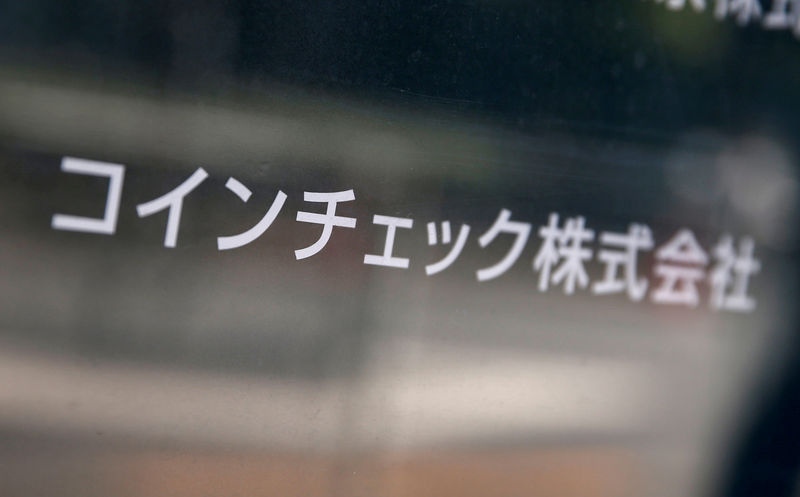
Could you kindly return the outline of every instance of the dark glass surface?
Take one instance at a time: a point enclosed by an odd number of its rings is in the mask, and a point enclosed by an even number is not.
[[[702,12],[649,1],[591,2],[260,2],[86,2],[6,0],[0,5],[0,493],[6,495],[208,495],[563,496],[790,495],[797,490],[797,265],[800,41],[789,31],[713,18],[714,1]],[[582,216],[596,235],[586,269],[592,284],[603,279],[600,233],[626,231],[632,222],[651,228],[655,247],[640,254],[638,270],[650,283],[644,299],[593,294],[591,285],[568,296],[558,283],[541,292],[534,260],[543,243],[539,231],[553,211],[564,219]],[[747,288],[758,304],[752,313],[713,310],[709,282],[700,282],[698,307],[653,302],[658,250],[681,229],[689,229],[710,258],[721,236],[752,237],[761,268]],[[53,214],[101,217],[109,181],[59,170],[64,156],[123,164],[125,173],[116,231],[112,236],[52,229]],[[336,214],[356,218],[355,229],[336,228],[323,251],[298,261],[293,252],[314,242],[322,229],[296,220],[297,211],[324,212],[324,205],[304,201],[303,193],[351,190],[356,200],[338,205]],[[210,176],[184,199],[176,248],[164,247],[166,212],[140,218],[135,207],[172,190],[201,166]],[[520,257],[510,269],[491,281],[477,281],[476,272],[504,258],[514,237],[505,233],[484,248],[478,242],[504,208],[532,229]],[[423,269],[449,252],[429,245],[426,224],[446,221],[471,228],[464,250],[450,268],[429,277]],[[387,228],[373,223],[374,214],[413,219],[412,229],[398,229],[393,254],[410,259],[408,270],[364,264],[364,255],[382,253]],[[269,229],[246,247],[220,252],[216,238],[243,232],[260,221],[280,189],[288,199]],[[233,176],[253,192],[245,204],[224,186]]]

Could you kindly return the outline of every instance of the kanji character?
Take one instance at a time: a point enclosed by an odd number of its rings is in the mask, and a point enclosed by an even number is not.
[[[170,248],[174,248],[176,244],[180,221],[183,202],[184,197],[192,191],[209,176],[203,168],[198,168],[191,176],[180,185],[171,191],[164,195],[148,202],[137,205],[137,213],[139,217],[145,217],[168,208],[168,216],[164,242],[164,246]]]
[[[482,235],[478,240],[481,247],[485,247],[495,239],[500,233],[509,233],[517,235],[510,250],[501,261],[491,267],[482,269],[476,272],[478,281],[485,281],[498,277],[510,268],[519,257],[526,243],[530,233],[531,224],[517,221],[510,221],[511,211],[506,209],[502,209],[494,223],[487,232]]]
[[[666,5],[668,9],[678,11],[676,10],[681,10],[686,6],[687,0],[666,0]],[[696,11],[701,12],[705,10],[706,5],[705,0],[689,0],[688,1]],[[664,3],[665,0],[656,0],[656,3]]]
[[[339,202],[351,201],[355,199],[354,193],[351,188],[350,190],[335,192],[304,192],[304,200],[308,202],[314,202],[327,203],[327,209],[325,214],[301,211],[297,212],[296,220],[302,222],[319,224],[323,225],[323,229],[320,238],[310,246],[299,250],[295,250],[295,255],[297,260],[307,258],[316,254],[322,250],[329,240],[334,226],[350,228],[355,228],[356,224],[356,219],[351,217],[335,216],[336,207]]]
[[[551,271],[560,258],[556,244],[562,235],[558,227],[558,214],[552,213],[549,215],[548,226],[539,227],[539,237],[543,239],[542,244],[534,259],[533,266],[534,271],[539,271],[539,282],[538,287],[540,291],[547,291],[549,284]]]
[[[585,220],[582,216],[567,219],[563,229],[558,228],[559,216],[555,213],[550,213],[548,225],[540,227],[539,235],[543,242],[533,262],[533,269],[539,272],[539,291],[546,291],[551,281],[555,284],[564,283],[564,291],[567,295],[574,293],[576,285],[585,289],[589,282],[583,262],[592,258],[592,249],[583,247],[583,243],[594,241],[594,230],[584,229]],[[564,260],[558,268],[553,267],[562,259]]]
[[[91,176],[108,177],[109,181],[103,218],[99,219],[57,213],[52,216],[51,225],[53,229],[111,235],[115,233],[124,178],[125,166],[118,164],[102,162],[70,157],[63,157],[61,163],[61,170],[68,173],[82,174]]]
[[[432,275],[441,272],[453,264],[463,250],[471,227],[465,224],[460,227],[456,240],[448,254],[438,262],[427,265],[425,269],[427,275]],[[441,223],[442,233],[442,244],[449,244],[451,241],[451,228],[449,220]],[[428,245],[433,245],[437,244],[437,233],[435,223],[431,222],[427,224],[428,240]]]
[[[734,249],[732,237],[725,234],[713,250],[713,254],[718,262],[711,271],[709,278],[711,289],[710,304],[713,309],[746,312],[752,311],[756,305],[754,299],[746,294],[750,276],[759,272],[761,267],[760,262],[753,257],[754,243],[752,238],[747,237],[740,239],[738,256]]]
[[[687,229],[682,229],[670,240],[656,251],[655,257],[659,262],[654,269],[655,274],[662,278],[661,285],[652,292],[651,298],[654,302],[670,304],[682,304],[690,306],[696,306],[699,300],[697,285],[705,276],[704,268],[708,262],[708,256],[699,245],[691,231]]]
[[[800,0],[773,0],[771,10],[764,17],[763,24],[766,29],[792,29],[795,36],[800,36]]]
[[[237,235],[229,236],[222,236],[217,238],[218,250],[226,250],[240,247],[250,243],[263,234],[271,225],[277,217],[287,197],[285,193],[279,190],[273,202],[267,212],[257,224],[248,230]],[[227,181],[225,186],[239,197],[245,204],[253,193],[240,182],[231,176]]]
[[[412,219],[378,215],[373,215],[373,224],[383,225],[387,226],[387,233],[384,245],[384,250],[382,255],[376,255],[368,254],[364,256],[364,264],[377,265],[404,269],[409,267],[409,258],[392,257],[395,236],[397,227],[401,228],[410,229],[413,225]]]
[[[637,256],[639,251],[653,249],[652,231],[646,225],[631,224],[627,233],[602,232],[599,239],[603,245],[617,248],[623,250],[616,250],[600,249],[597,258],[605,264],[604,280],[593,283],[592,290],[594,294],[605,294],[618,293],[626,290],[630,300],[639,301],[645,296],[648,284],[647,278],[637,278]],[[622,266],[624,273],[624,278],[619,278],[620,266]]]
[[[756,19],[761,17],[762,11],[759,0],[716,0],[714,15],[717,19],[723,19],[730,15],[736,15],[738,25],[745,25],[749,23],[751,19]]]

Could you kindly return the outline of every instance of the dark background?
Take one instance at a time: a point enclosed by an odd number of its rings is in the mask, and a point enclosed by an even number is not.
[[[671,142],[687,129],[706,127],[734,135],[757,127],[769,130],[800,153],[800,42],[787,31],[765,32],[758,23],[742,28],[732,20],[714,21],[710,4],[702,14],[688,7],[678,14],[650,1],[422,2],[310,2],[302,0],[268,2],[244,0],[226,2],[154,0],[130,2],[54,0],[4,0],[0,4],[0,67],[55,68],[89,75],[102,86],[130,79],[153,93],[174,92],[213,97],[233,91],[259,92],[266,85],[286,85],[311,95],[331,95],[403,109],[423,108],[440,118],[443,125],[468,116],[523,133],[562,130],[647,141]],[[800,412],[797,338],[788,365],[779,365],[781,380],[758,396],[765,403],[749,428],[745,428],[719,495],[790,495],[797,483]]]
[[[81,68],[103,78],[125,70],[151,80],[153,87],[225,92],[229,85],[257,85],[264,81],[408,105],[439,105],[446,113],[474,112],[516,127],[558,125],[668,133],[699,125],[738,131],[755,119],[797,130],[799,64],[796,40],[788,30],[765,31],[757,21],[742,29],[732,18],[720,22],[713,19],[711,2],[703,14],[688,7],[680,12],[667,11],[666,6],[644,1],[430,2],[383,2],[143,1],[139,2],[8,0],[0,4],[0,42],[6,58]]]

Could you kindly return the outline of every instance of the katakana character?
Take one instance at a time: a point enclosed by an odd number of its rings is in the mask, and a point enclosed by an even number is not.
[[[754,299],[746,294],[750,276],[759,272],[761,266],[759,261],[753,257],[754,243],[753,238],[745,237],[740,240],[738,257],[734,249],[732,237],[725,234],[712,252],[718,261],[711,271],[709,279],[711,286],[710,304],[713,309],[746,312],[752,311],[756,305]]]
[[[533,262],[533,269],[540,272],[539,285],[539,291],[546,291],[551,280],[555,285],[564,282],[564,291],[567,295],[574,293],[576,285],[585,289],[589,282],[583,262],[592,258],[592,249],[583,247],[583,243],[594,241],[594,231],[584,228],[585,221],[583,217],[570,218],[566,220],[563,230],[558,227],[559,217],[557,213],[550,213],[548,225],[540,227],[539,236],[544,240]],[[564,260],[558,268],[553,268],[560,259]],[[550,276],[553,269],[556,271]]]
[[[592,290],[594,294],[604,294],[619,293],[626,289],[630,300],[639,301],[645,296],[648,284],[647,278],[637,278],[637,256],[639,251],[653,249],[653,241],[650,229],[646,225],[631,224],[627,233],[602,232],[600,236],[601,244],[622,250],[614,250],[600,249],[597,258],[605,264],[604,280],[593,283]],[[624,273],[624,278],[619,278],[620,266],[622,266]]]
[[[401,228],[410,229],[413,225],[412,219],[378,215],[373,215],[373,224],[383,225],[387,226],[387,232],[382,255],[376,255],[368,254],[364,256],[364,264],[392,267],[405,269],[409,267],[409,258],[392,257],[395,236],[397,227]]]
[[[299,250],[295,250],[295,255],[297,260],[307,258],[316,254],[322,250],[329,240],[334,226],[350,228],[355,228],[356,224],[356,219],[354,218],[335,215],[336,207],[339,202],[351,201],[355,199],[353,189],[337,192],[304,192],[304,200],[308,202],[314,202],[327,203],[327,209],[325,214],[301,211],[297,212],[296,220],[302,222],[319,224],[323,225],[323,229],[320,238],[310,246]]]
[[[511,211],[506,209],[502,209],[494,223],[487,232],[482,235],[478,240],[481,247],[485,247],[495,239],[500,233],[509,233],[517,235],[510,250],[502,260],[493,266],[476,271],[478,281],[485,281],[498,277],[510,268],[519,257],[524,248],[530,233],[531,224],[517,221],[510,221]]]
[[[217,238],[218,250],[226,250],[240,247],[250,243],[263,234],[271,225],[277,217],[287,197],[285,193],[279,190],[273,202],[267,212],[257,224],[248,230],[237,235],[229,236],[222,236]],[[245,204],[253,193],[240,182],[231,176],[227,181],[225,186],[239,197]]]
[[[108,177],[109,181],[103,218],[92,218],[62,214],[57,213],[52,216],[51,225],[53,229],[82,232],[105,234],[111,235],[115,233],[121,197],[125,166],[118,164],[95,161],[70,157],[63,157],[61,163],[61,170],[68,173],[82,174],[91,176]]]
[[[759,0],[716,0],[714,15],[717,19],[723,19],[730,15],[736,15],[737,23],[742,26],[748,24],[751,19],[757,19],[761,17],[762,11]]]
[[[800,36],[800,0],[773,0],[770,12],[764,16],[763,24],[766,29],[792,29],[795,36]]]
[[[164,246],[170,248],[174,248],[176,244],[180,221],[183,202],[183,198],[192,191],[209,176],[203,168],[198,168],[191,176],[180,185],[171,191],[164,195],[148,202],[137,205],[137,213],[139,217],[145,217],[168,208],[168,216],[164,242]]]
[[[666,0],[666,4],[668,9],[673,10],[681,10],[686,6],[687,0]],[[705,0],[688,0],[691,5],[696,11],[701,12],[705,10],[706,5]],[[656,3],[664,3],[665,0],[656,0]]]
[[[708,256],[699,245],[691,231],[683,228],[670,240],[656,251],[655,257],[659,262],[654,269],[655,274],[662,278],[661,285],[652,292],[651,298],[654,302],[670,304],[682,304],[690,306],[697,306],[699,299],[697,285],[705,276],[704,268],[708,262]],[[673,263],[678,264],[666,264],[662,262]]]
[[[464,248],[470,229],[469,225],[461,225],[457,238],[450,251],[444,258],[437,262],[426,266],[425,271],[427,275],[432,275],[441,272],[453,264]],[[448,244],[451,242],[451,228],[449,220],[441,223],[442,231],[442,244]],[[428,240],[428,245],[433,245],[437,244],[437,233],[435,223],[431,222],[427,224]]]

